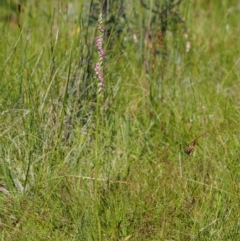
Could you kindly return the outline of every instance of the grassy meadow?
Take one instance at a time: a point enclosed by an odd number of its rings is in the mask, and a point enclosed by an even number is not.
[[[88,240],[111,241],[172,240],[187,241],[235,241],[240,240],[240,140],[239,136],[240,100],[240,32],[239,24],[240,6],[239,0],[213,1],[204,0],[198,1],[143,0],[121,1],[106,0],[104,5],[98,0],[6,1],[0,2],[0,49],[0,74],[1,78],[0,95],[0,241],[25,241],[47,240],[68,241]],[[101,33],[100,29],[104,30],[101,43],[106,58],[102,58],[95,40]],[[99,76],[94,69],[95,63],[99,63]],[[101,11],[103,15],[102,24],[98,21]]]

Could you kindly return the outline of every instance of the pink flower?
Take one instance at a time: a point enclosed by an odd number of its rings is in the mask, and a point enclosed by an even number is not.
[[[100,67],[99,63],[96,63],[94,69],[96,74],[99,81],[101,90],[105,89],[104,88],[104,79],[100,72]]]
[[[98,24],[98,28],[99,34],[96,39],[96,45],[98,49],[99,57],[99,62],[95,64],[94,70],[99,81],[99,90],[102,91],[103,91],[104,87],[103,69],[103,63],[105,58],[105,54],[102,46],[103,36],[104,31],[102,27],[102,14],[100,14],[99,17]]]
[[[105,54],[104,51],[102,47],[102,42],[100,37],[98,36],[96,39],[96,45],[98,49],[99,53],[101,57],[102,62],[105,58]]]

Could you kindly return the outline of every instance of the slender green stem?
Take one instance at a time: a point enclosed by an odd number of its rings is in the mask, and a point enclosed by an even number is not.
[[[99,215],[99,200],[98,189],[99,167],[100,169],[99,162],[99,122],[100,118],[99,111],[99,106],[100,102],[99,100],[99,96],[97,96],[96,110],[96,114],[95,119],[96,117],[95,140],[95,154],[94,173],[95,177],[94,184],[94,194],[95,206],[97,222],[98,230],[98,240],[102,240],[101,235],[101,221]]]

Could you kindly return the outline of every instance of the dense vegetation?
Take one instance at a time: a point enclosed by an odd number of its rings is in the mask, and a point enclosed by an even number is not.
[[[240,69],[239,20],[240,6],[238,0],[215,1],[157,0],[88,1],[69,0],[29,1],[1,1],[0,8],[1,17],[0,66],[1,85],[0,98],[0,240],[22,241],[39,240],[122,240],[214,240],[240,240],[240,227],[239,214],[240,192],[239,122],[240,112]]]

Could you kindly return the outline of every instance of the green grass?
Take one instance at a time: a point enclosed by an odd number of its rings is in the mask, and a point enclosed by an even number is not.
[[[95,43],[97,22],[89,18],[90,1],[49,1],[43,0],[38,3],[31,1],[23,2],[20,14],[14,4],[10,6],[8,1],[0,6],[2,17],[0,23],[1,38],[0,69],[1,82],[0,95],[0,239],[21,241],[30,240],[170,240],[223,240],[240,240],[239,206],[240,198],[239,118],[240,90],[239,4],[237,0],[227,1],[183,1],[176,9],[185,21],[191,45],[190,52],[185,51],[184,24],[171,25],[173,15],[169,16],[169,30],[164,40],[168,50],[158,44],[157,33],[162,29],[158,21],[151,24],[154,14],[140,5],[136,0],[125,4],[126,18],[123,22],[122,15],[116,24],[111,25],[104,21],[103,26],[108,32],[104,40],[106,59],[104,66],[105,88],[103,98],[97,98],[98,87],[93,65],[99,60]],[[185,150],[196,137],[197,141],[193,155],[187,155]],[[110,11],[116,11],[116,3]],[[152,7],[155,1],[150,1]]]

